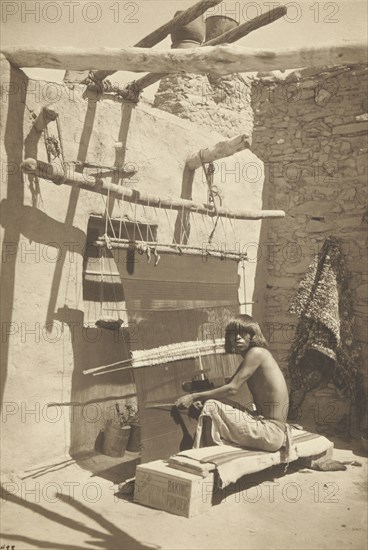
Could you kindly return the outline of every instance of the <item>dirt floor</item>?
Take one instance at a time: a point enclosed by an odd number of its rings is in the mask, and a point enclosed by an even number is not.
[[[170,550],[179,549],[342,549],[365,549],[367,545],[367,456],[358,448],[351,450],[352,442],[335,441],[334,459],[348,463],[346,471],[318,472],[290,465],[286,474],[281,466],[245,478],[235,487],[230,488],[224,493],[222,502],[200,516],[188,519],[134,504],[129,496],[124,499],[117,497],[117,485],[108,480],[92,474],[70,461],[42,471],[29,472],[3,484],[1,549],[8,546],[16,550],[39,548],[71,550],[87,549],[132,550],[158,548]]]

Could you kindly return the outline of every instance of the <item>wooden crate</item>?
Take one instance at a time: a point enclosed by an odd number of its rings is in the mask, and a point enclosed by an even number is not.
[[[178,470],[171,468],[163,459],[137,466],[136,473],[134,500],[137,503],[185,517],[191,517],[199,514],[211,508],[213,503],[214,483],[214,473],[211,472],[205,477],[191,473]]]

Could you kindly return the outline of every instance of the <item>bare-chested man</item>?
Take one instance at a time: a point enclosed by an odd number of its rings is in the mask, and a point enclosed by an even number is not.
[[[284,377],[279,367],[270,352],[266,349],[267,343],[257,322],[250,315],[238,315],[230,321],[226,327],[225,338],[225,352],[238,354],[244,357],[239,367],[229,383],[209,391],[197,392],[179,398],[175,405],[179,407],[188,407],[199,402],[205,402],[199,420],[194,446],[199,447],[217,444],[233,444],[244,447],[267,451],[275,451],[281,448],[285,443],[286,421],[288,413],[288,392]],[[231,400],[246,381],[252,395],[256,410],[255,414],[249,412],[245,408],[230,404],[227,400]]]

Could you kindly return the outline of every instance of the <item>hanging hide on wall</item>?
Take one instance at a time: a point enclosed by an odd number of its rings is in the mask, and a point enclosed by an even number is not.
[[[291,379],[291,396],[290,419],[295,415],[307,392],[332,379],[337,387],[350,397],[354,397],[359,357],[359,348],[354,337],[354,320],[352,310],[351,294],[348,285],[348,276],[338,240],[332,236],[325,240],[321,250],[309,267],[290,306],[290,312],[298,315],[299,319],[294,340],[290,349],[288,366]]]

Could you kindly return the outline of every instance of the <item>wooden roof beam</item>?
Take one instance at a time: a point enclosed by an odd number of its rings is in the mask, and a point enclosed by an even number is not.
[[[179,73],[192,73],[203,74],[212,73],[223,75],[240,72],[261,71],[307,67],[329,66],[347,64],[366,64],[366,43],[362,41],[341,41],[299,48],[267,49],[244,48],[231,45],[208,46],[190,49],[160,50],[133,48],[90,48],[84,49],[68,47],[36,47],[28,46],[3,48],[2,52],[13,66],[27,68],[36,67],[41,68],[82,70],[92,66],[96,69],[109,68],[116,70],[124,70],[136,72]]]

